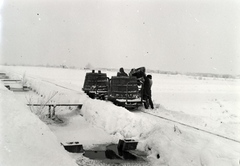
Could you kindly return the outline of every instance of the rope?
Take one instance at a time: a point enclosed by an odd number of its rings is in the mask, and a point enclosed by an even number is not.
[[[204,132],[212,135],[226,139],[237,143],[240,143],[240,141],[235,139],[230,138],[222,135],[218,134],[202,129],[201,129],[197,127],[192,126],[184,123],[180,122],[170,119],[168,119],[168,118],[153,114],[149,113],[150,112],[141,111],[141,112],[157,117],[163,119],[167,121],[169,121],[180,124],[180,125],[195,129],[196,130]]]
[[[76,92],[81,92],[79,91],[65,87],[63,86],[52,82],[41,78],[33,77],[35,76],[28,76],[30,75],[26,76],[29,77],[33,79],[40,79],[42,81],[47,82],[62,88]],[[15,73],[19,75],[20,74],[21,76],[21,73],[16,72],[14,71],[15,72],[11,71],[13,73]]]
[[[76,92],[81,92],[70,88],[68,88],[63,86],[49,81],[47,80],[41,79],[41,80],[52,84],[62,88]]]

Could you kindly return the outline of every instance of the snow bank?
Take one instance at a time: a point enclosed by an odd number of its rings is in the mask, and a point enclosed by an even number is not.
[[[103,101],[89,99],[85,101],[81,110],[81,113],[88,122],[92,124],[102,128],[110,134],[115,136],[119,138],[139,138],[142,133],[148,131],[150,127],[151,129],[153,124],[153,123],[149,122],[149,120],[143,117],[136,116],[136,114],[128,111],[128,110],[122,107],[118,107],[113,104],[114,103]]]
[[[55,102],[62,103],[80,103],[80,101],[82,101],[79,94],[77,92],[73,92],[73,91],[69,89],[65,89],[60,87],[58,87],[53,83],[48,82],[39,80],[40,79],[29,79],[28,81],[30,85],[30,86],[33,90],[34,91],[41,96],[47,100],[51,99],[50,100],[48,103],[57,103]]]
[[[55,165],[60,166],[65,166],[70,165],[72,166],[77,165],[60,144],[55,136],[45,124],[41,121],[34,114],[30,112],[28,108],[20,102],[16,100],[14,94],[6,89],[1,83],[0,86],[0,115],[1,119],[0,124],[0,133],[1,137],[0,142],[0,161],[1,165],[8,166],[51,166]]]
[[[165,122],[147,115],[144,116],[140,113],[135,112],[133,113],[121,107],[115,107],[112,103],[103,101],[89,99],[85,101],[81,113],[88,122],[103,129],[117,138],[132,138],[140,142],[139,143],[137,149],[148,152],[148,157],[153,165],[189,166],[211,166],[215,165],[224,166],[235,166],[239,163],[240,145],[230,141],[228,143],[225,147],[221,146],[225,144],[226,140],[218,138],[217,136],[211,136],[204,133],[198,132],[185,127]],[[235,152],[231,151],[234,146]]]
[[[141,139],[141,148],[146,150],[149,155],[148,157],[151,161],[154,166],[160,165],[167,166],[212,166],[216,165],[221,166],[235,166],[239,165],[240,159],[239,157],[240,153],[240,148],[239,144],[229,141],[228,141],[226,145],[226,140],[220,139],[217,137],[210,136],[200,132],[195,132],[184,128],[180,126],[171,127],[171,126],[162,125],[160,129],[156,124],[155,130],[153,127],[149,132],[145,133]]]

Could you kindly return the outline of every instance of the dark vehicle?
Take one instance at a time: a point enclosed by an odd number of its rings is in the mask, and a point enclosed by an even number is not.
[[[85,80],[83,88],[83,91],[90,97],[99,99],[112,101],[115,105],[122,106],[130,110],[138,108],[140,106],[142,106],[143,102],[143,84],[140,80],[139,76],[125,76],[117,77],[119,76],[114,76],[109,79],[106,74],[107,73],[101,73],[101,70],[97,72],[96,74],[94,70],[90,73],[86,73]],[[136,75],[138,72],[140,70],[136,70]]]
[[[138,107],[142,105],[142,86],[139,82],[137,78],[138,77],[126,77],[128,76],[121,77],[113,76],[110,80],[110,84],[109,91],[108,100],[112,101],[113,103],[117,105],[122,106],[128,109],[133,109]]]
[[[84,84],[83,88],[82,88],[83,90],[89,97],[94,98],[101,99],[105,99],[105,98],[108,94],[108,87],[109,83],[108,78],[106,74],[107,73],[101,73],[101,71],[98,71],[98,73],[95,73],[95,72],[93,69],[91,73],[86,73]]]

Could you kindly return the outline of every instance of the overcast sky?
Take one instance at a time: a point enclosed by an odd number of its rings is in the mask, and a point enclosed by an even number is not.
[[[14,64],[49,65],[64,64],[68,66],[84,67],[89,63],[94,67],[119,68],[119,67],[130,68],[135,68],[143,66],[152,69],[185,72],[200,72],[234,74],[240,74],[240,0],[1,0],[1,26],[0,24],[1,34],[0,38],[1,50],[1,63]]]

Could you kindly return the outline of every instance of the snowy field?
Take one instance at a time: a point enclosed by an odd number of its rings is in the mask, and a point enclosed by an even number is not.
[[[4,71],[13,78],[22,78],[24,82],[32,87],[35,93],[31,92],[25,96],[21,94],[8,91],[1,81],[0,88],[0,115],[1,119],[0,126],[1,144],[0,161],[1,165],[8,166],[38,166],[59,165],[57,166],[92,165],[104,165],[104,163],[90,160],[79,154],[78,155],[69,153],[60,145],[60,142],[77,141],[84,145],[84,149],[89,149],[99,144],[106,144],[117,143],[119,139],[126,138],[133,138],[139,142],[137,149],[147,153],[147,161],[148,165],[179,166],[240,166],[240,79],[230,79],[177,75],[167,75],[152,73],[153,79],[152,96],[155,106],[155,110],[141,108],[137,111],[130,112],[122,107],[118,107],[109,102],[90,99],[81,91],[87,71],[83,70],[55,68],[8,66],[1,66],[0,71]],[[40,115],[34,110],[25,105],[30,102],[47,101],[51,103],[83,103],[82,109],[57,107],[56,112],[58,118],[63,122],[58,124],[51,121],[44,121],[39,120]],[[116,75],[116,72],[102,71],[107,73],[108,77]],[[142,163],[127,163],[125,165],[139,165]]]

